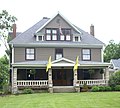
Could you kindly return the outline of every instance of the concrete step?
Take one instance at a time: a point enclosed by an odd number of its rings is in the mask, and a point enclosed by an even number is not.
[[[75,88],[72,86],[54,86],[53,88],[53,92],[56,93],[69,93],[72,92],[70,93],[75,92]]]

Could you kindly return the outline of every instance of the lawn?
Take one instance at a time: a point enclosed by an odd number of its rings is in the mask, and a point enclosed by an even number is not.
[[[0,108],[120,108],[120,92],[85,92],[83,93],[52,93],[54,94],[46,93],[41,93],[22,95],[13,95],[0,97]]]

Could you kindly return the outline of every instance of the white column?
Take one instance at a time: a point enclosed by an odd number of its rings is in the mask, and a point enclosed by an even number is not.
[[[106,68],[105,71],[105,73],[106,85],[108,85],[109,75],[109,68]]]
[[[48,72],[48,80],[49,92],[52,93],[53,93],[53,88],[52,75],[52,69],[49,69]]]
[[[17,88],[17,68],[13,68],[12,75],[12,93],[15,94],[16,94],[18,89]]]
[[[77,78],[77,70],[74,70],[74,80],[73,85],[76,86]]]
[[[12,63],[14,63],[14,48],[12,44]]]
[[[78,80],[77,77],[77,70],[74,70],[74,83],[73,81],[76,92],[80,92],[80,87],[78,82],[76,81]]]

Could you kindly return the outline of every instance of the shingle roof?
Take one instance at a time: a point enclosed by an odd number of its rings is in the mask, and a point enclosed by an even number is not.
[[[30,28],[24,32],[19,35],[11,41],[9,42],[15,44],[19,43],[23,44],[21,43],[30,43],[35,41],[34,37],[34,33],[45,23],[49,20],[49,18],[45,18],[41,20]]]
[[[113,64],[114,68],[119,68],[120,70],[120,58],[118,59],[112,59],[111,62]]]
[[[61,43],[65,45],[73,45],[77,46],[82,45],[93,45],[102,46],[105,44],[93,36],[83,30],[79,28],[74,25],[72,25],[80,31],[81,38],[81,42],[69,42],[65,41],[67,42],[63,41],[65,42],[59,41],[61,42],[56,41],[52,42],[54,41],[46,41],[48,42],[44,41],[40,42],[39,40],[39,42],[35,40],[34,36],[34,32],[35,34],[37,30],[47,23],[50,19],[48,18],[44,18],[41,20],[33,26],[21,34],[16,37],[16,38],[11,41],[10,40],[10,44],[19,44],[23,45],[21,44],[27,44],[25,43],[29,44],[33,45],[31,44],[37,45],[35,44],[44,45],[42,46],[50,44],[55,45],[55,46],[60,44]]]

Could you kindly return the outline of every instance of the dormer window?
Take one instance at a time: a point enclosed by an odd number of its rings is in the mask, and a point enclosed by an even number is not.
[[[43,35],[41,36],[36,36],[36,41],[44,41],[44,36]]]
[[[73,41],[76,42],[80,42],[80,36],[73,36]]]
[[[79,37],[78,39],[78,36],[75,36],[75,41],[78,41]]]

